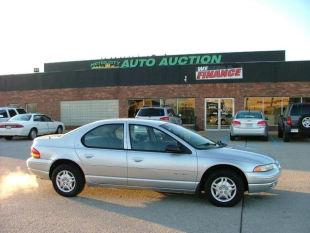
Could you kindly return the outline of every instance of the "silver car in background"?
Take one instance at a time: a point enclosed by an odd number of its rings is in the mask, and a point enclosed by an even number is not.
[[[200,135],[179,125],[160,121],[131,119],[113,119],[99,121],[83,126],[61,136],[45,136],[34,139],[31,149],[32,157],[27,160],[28,169],[37,176],[46,179],[51,179],[56,192],[63,196],[70,197],[77,195],[83,190],[85,183],[110,187],[150,189],[165,192],[188,193],[200,193],[208,198],[213,205],[225,207],[233,206],[241,200],[245,191],[252,192],[259,192],[268,190],[276,185],[280,172],[280,166],[277,160],[265,155],[230,148],[221,143],[215,143]]]
[[[230,140],[235,140],[237,136],[261,136],[266,141],[268,141],[268,128],[267,119],[261,111],[242,110],[242,111],[237,112],[232,120],[230,128]]]
[[[165,121],[176,124],[181,125],[182,123],[182,121],[180,115],[176,115],[174,111],[171,107],[166,106],[164,107],[144,107],[139,110],[136,115],[135,118],[151,120],[158,120]]]

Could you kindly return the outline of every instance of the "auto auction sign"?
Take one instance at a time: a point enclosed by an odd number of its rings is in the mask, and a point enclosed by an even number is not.
[[[243,71],[241,67],[233,68],[211,68],[208,66],[203,66],[201,67],[197,67],[196,74],[196,80],[217,80],[222,79],[226,80],[233,79],[242,79],[243,77]]]

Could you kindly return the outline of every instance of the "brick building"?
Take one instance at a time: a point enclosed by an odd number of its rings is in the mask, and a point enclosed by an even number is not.
[[[269,125],[275,126],[279,115],[290,102],[310,102],[310,61],[299,61],[289,62],[285,61],[285,51],[260,51],[254,52],[205,54],[119,58],[70,62],[46,63],[44,68],[45,72],[40,73],[0,76],[0,106],[13,105],[18,105],[25,108],[29,112],[42,112],[62,121],[68,126],[76,126],[100,119],[116,117],[133,117],[138,109],[143,106],[154,106],[167,105],[172,106],[177,114],[181,114],[183,122],[186,126],[195,127],[201,130],[208,129],[222,130],[228,128],[232,117],[239,109],[255,109],[264,111],[268,118]]]

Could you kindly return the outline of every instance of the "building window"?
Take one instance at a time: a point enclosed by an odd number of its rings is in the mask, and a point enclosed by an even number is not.
[[[290,104],[295,103],[310,103],[310,97],[291,97],[290,96],[289,101]]]
[[[152,99],[132,99],[128,100],[128,117],[130,118],[134,118],[136,115],[139,109],[143,107],[157,107],[162,106],[164,102],[163,99],[159,98],[156,98]]]
[[[289,103],[289,97],[249,97],[245,98],[245,109],[248,110],[255,110],[262,111],[268,118],[268,124],[272,126],[276,126],[278,121],[279,116],[282,114],[285,108]]]
[[[37,111],[37,103],[28,103],[30,104],[26,104],[26,112],[31,113],[36,113]]]

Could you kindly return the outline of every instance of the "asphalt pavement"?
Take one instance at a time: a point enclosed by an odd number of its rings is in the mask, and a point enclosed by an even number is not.
[[[230,143],[228,132],[203,132],[202,134],[216,141],[220,140],[236,148],[269,154],[279,160],[283,168],[279,182],[276,188],[267,193],[245,195],[244,201],[232,208],[216,208],[203,198],[193,195],[159,193],[153,191],[121,189],[112,189],[96,187],[86,187],[78,197],[70,198],[65,198],[55,193],[50,181],[40,180],[34,180],[28,175],[24,160],[29,157],[31,141],[21,139],[6,141],[1,137],[0,142],[0,232],[139,232],[232,232],[244,232],[253,233],[257,232],[302,233],[310,233],[310,139],[304,139],[298,138],[291,142],[285,143],[272,134],[268,143],[257,138],[241,139]],[[7,178],[15,174],[20,174],[30,179],[19,185],[10,185],[11,181],[7,182]]]

